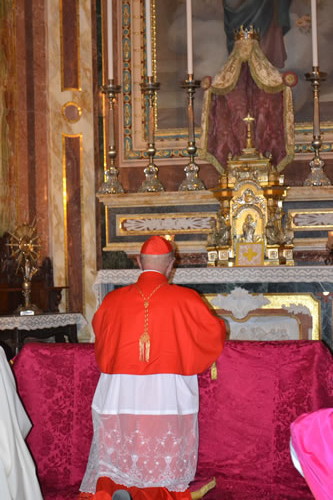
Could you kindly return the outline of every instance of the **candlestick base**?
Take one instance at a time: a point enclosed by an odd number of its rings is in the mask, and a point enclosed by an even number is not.
[[[304,182],[304,186],[327,186],[331,185],[331,181],[329,179],[323,171],[323,168],[325,164],[323,160],[319,156],[315,156],[309,163],[311,170],[309,175]]]
[[[98,192],[100,194],[115,194],[124,193],[124,191],[123,187],[118,179],[118,169],[115,167],[110,167],[104,174],[104,180]]]
[[[198,175],[199,167],[194,161],[190,161],[184,169],[185,174],[185,178],[179,186],[178,191],[192,191],[205,190],[206,188],[204,184],[200,179]]]
[[[138,191],[139,192],[159,192],[164,191],[164,188],[162,184],[159,180],[157,174],[158,176],[158,168],[152,163],[151,163],[144,169],[144,173],[146,178],[141,185]]]

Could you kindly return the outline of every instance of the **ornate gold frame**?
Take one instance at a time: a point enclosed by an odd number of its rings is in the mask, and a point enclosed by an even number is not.
[[[283,293],[271,294],[261,294],[270,300],[270,304],[264,305],[260,308],[260,311],[266,311],[279,310],[283,311],[282,307],[285,306],[299,305],[304,306],[309,310],[312,318],[312,325],[311,340],[320,340],[321,336],[320,317],[321,319],[321,302],[310,293],[298,294],[300,293],[292,294]],[[254,312],[250,312],[247,316],[239,320],[233,317],[231,313],[224,311],[222,316],[231,317],[235,321],[245,321],[250,317],[263,316],[259,312],[259,310],[255,310]],[[213,293],[215,294],[204,294],[204,297],[212,308],[217,312],[222,310],[218,307],[213,305],[212,300],[219,294]],[[297,314],[287,314],[286,312],[285,316],[289,316],[295,318],[300,323],[300,319]],[[255,296],[259,294],[251,294]]]
[[[146,157],[146,125],[144,101],[140,87],[144,73],[144,0],[122,0],[117,4],[118,10],[119,35],[118,44],[121,55],[119,62],[119,73],[123,90],[120,106],[121,110],[121,116],[119,122],[119,135],[121,144],[119,149],[120,163],[132,165],[141,164]],[[187,129],[160,129],[156,130],[155,142],[157,151],[156,156],[160,164],[176,161],[181,164],[187,156],[186,149]],[[295,123],[295,159],[310,159],[313,153],[311,152],[312,130],[312,123]],[[333,122],[322,122],[321,129],[323,142],[321,151],[325,157],[333,157]],[[156,19],[153,14],[152,20],[153,47],[156,47]],[[156,0],[151,0],[153,13],[156,11]],[[196,136],[200,136],[202,130],[196,129]],[[156,58],[153,63],[156,72]],[[186,104],[184,95],[184,114]]]

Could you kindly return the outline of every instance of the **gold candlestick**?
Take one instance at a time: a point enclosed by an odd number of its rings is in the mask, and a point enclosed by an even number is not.
[[[154,157],[156,153],[155,144],[155,105],[156,93],[160,86],[159,82],[154,82],[152,77],[148,77],[146,82],[140,85],[148,101],[148,137],[147,152],[149,160],[148,166],[144,169],[145,179],[139,189],[139,192],[155,192],[164,191],[164,187],[158,178],[158,168],[154,163]]]
[[[308,81],[310,81],[313,89],[313,137],[312,146],[314,150],[314,156],[310,163],[311,172],[304,182],[304,186],[324,186],[331,185],[330,181],[323,170],[325,164],[320,155],[320,151],[322,144],[320,130],[320,108],[319,103],[320,85],[320,81],[325,81],[327,74],[319,71],[319,66],[312,66],[312,73],[306,73],[305,76]]]
[[[107,160],[104,172],[104,180],[98,192],[102,194],[112,194],[123,193],[124,190],[118,178],[119,172],[116,163],[116,158],[117,154],[115,140],[115,110],[116,94],[120,93],[121,87],[115,84],[113,79],[108,80],[108,84],[102,86],[101,89],[103,93],[107,96],[109,105],[108,108],[108,147]]]
[[[184,170],[186,178],[181,183],[179,187],[179,191],[186,191],[205,190],[205,185],[198,177],[199,167],[194,160],[197,150],[195,139],[194,109],[194,96],[196,89],[200,87],[200,81],[194,79],[192,74],[188,74],[186,79],[181,86],[187,91],[187,106],[188,128],[188,140],[187,151],[190,159]]]

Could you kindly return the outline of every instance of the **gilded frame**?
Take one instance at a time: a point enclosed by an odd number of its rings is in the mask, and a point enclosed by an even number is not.
[[[146,137],[147,125],[145,100],[140,87],[144,74],[145,53],[144,20],[144,0],[122,0],[117,4],[118,12],[118,45],[121,49],[118,68],[122,86],[122,95],[120,99],[120,110],[119,131],[120,143],[119,154],[121,163],[134,166],[136,162],[141,165],[143,160],[147,158],[146,151]],[[155,137],[156,157],[160,164],[175,161],[182,163],[186,161],[187,129],[183,128],[157,129]],[[312,155],[312,148],[311,144],[313,136],[312,123],[295,123],[295,159],[310,159]],[[323,158],[333,157],[333,121],[321,122],[322,150]],[[153,70],[156,75],[156,59],[157,55],[156,40],[156,0],[151,0],[152,10],[153,60]],[[195,135],[200,136],[201,130],[197,127]],[[184,94],[184,113],[186,104]],[[308,68],[311,69],[311,61]]]
[[[223,310],[212,304],[213,299],[217,297],[218,293],[206,293],[204,297],[208,304],[217,314],[222,316],[228,320],[228,317],[238,322],[244,322],[250,318],[263,316],[267,310],[268,315],[285,316],[289,316],[296,319],[300,327],[300,339],[307,340],[321,340],[321,305],[320,300],[316,299],[311,293],[297,294],[278,293],[276,294],[262,294],[264,297],[269,299],[270,303],[264,305],[259,309],[255,309],[249,312],[244,318],[240,319],[235,318],[230,311]],[[304,320],[304,315],[300,312],[289,313],[285,310],[294,306],[299,307],[305,307],[309,312],[308,316],[312,318],[311,335],[307,335],[305,331],[307,326],[302,329],[301,325]],[[252,293],[254,296],[259,294]]]

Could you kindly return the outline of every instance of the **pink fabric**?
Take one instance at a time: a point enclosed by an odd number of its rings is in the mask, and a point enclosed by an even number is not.
[[[209,119],[208,142],[207,149],[209,153],[216,157],[222,165],[226,165],[229,152],[238,156],[246,145],[246,125],[243,120],[249,112],[255,119],[253,127],[253,142],[258,151],[264,154],[269,150],[272,155],[272,164],[276,165],[287,155],[286,150],[283,117],[283,92],[267,93],[258,88],[251,76],[248,65],[244,62],[238,82],[234,90],[224,95],[213,94]]]
[[[320,342],[304,341],[276,342],[243,342],[229,341],[217,363],[218,379],[211,381],[209,370],[199,377],[201,403],[200,404],[199,423],[200,436],[199,459],[196,480],[190,489],[194,490],[215,476],[218,485],[205,496],[205,500],[234,499],[250,500],[265,499],[274,500],[297,499],[304,500],[313,498],[306,483],[293,466],[289,454],[290,425],[299,415],[326,407],[333,407],[333,365],[331,352]],[[45,500],[75,499],[85,470],[92,434],[91,413],[90,406],[99,373],[95,365],[93,344],[41,344],[31,343],[26,345],[16,358],[14,366],[19,392],[34,426],[28,438],[28,443],[35,460]]]
[[[291,425],[291,435],[292,443],[299,461],[301,465],[304,476],[312,492],[317,500],[331,500],[333,497],[333,408],[327,408],[301,415]]]

